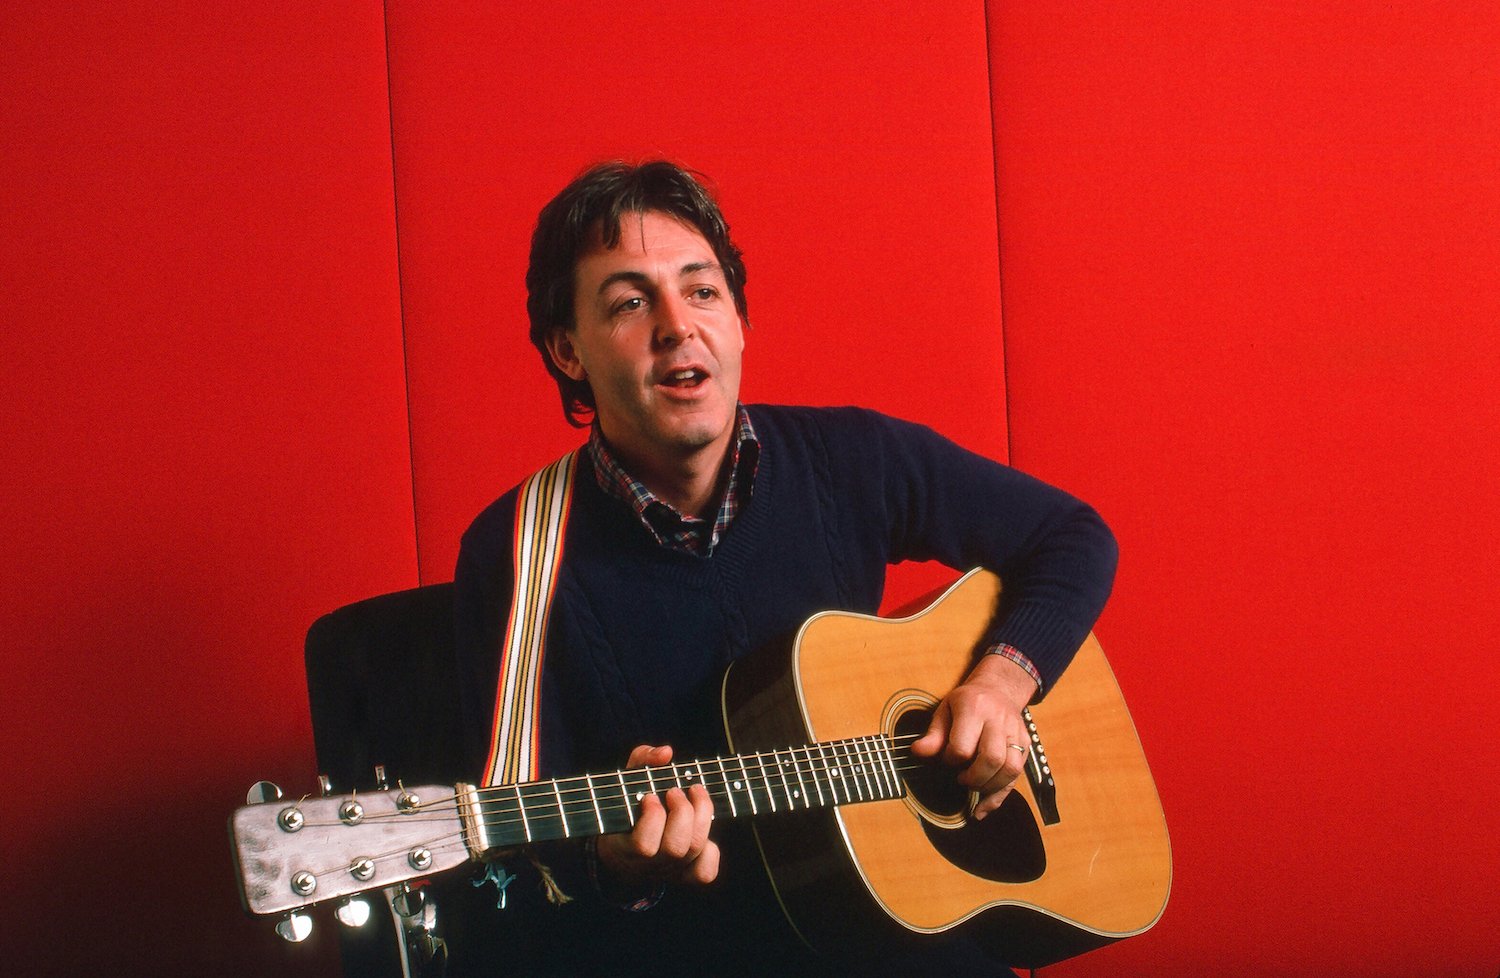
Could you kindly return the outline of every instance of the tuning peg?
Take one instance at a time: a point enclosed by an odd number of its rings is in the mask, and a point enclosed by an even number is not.
[[[392,905],[397,914],[405,918],[415,917],[422,912],[426,901],[425,892],[420,889],[413,889],[408,885],[403,883],[392,898]]]
[[[251,805],[264,803],[278,800],[283,797],[282,790],[273,782],[262,780],[253,784],[247,793],[246,802]]]
[[[326,774],[320,774],[317,779],[321,796],[328,796],[332,791],[331,781]]]
[[[383,791],[388,788],[388,782],[385,764],[375,764],[375,778],[377,789]]]
[[[312,919],[308,915],[295,912],[290,912],[275,925],[276,933],[288,942],[299,943],[305,940],[310,934],[312,930]]]
[[[347,927],[356,928],[364,926],[371,915],[371,909],[368,902],[362,898],[352,897],[341,902],[335,910],[335,915],[339,921]]]

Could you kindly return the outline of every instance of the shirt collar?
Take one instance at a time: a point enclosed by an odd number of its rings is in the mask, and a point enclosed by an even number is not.
[[[726,485],[714,520],[710,521],[691,514],[683,514],[661,499],[624,469],[606,442],[596,419],[591,428],[587,451],[592,463],[597,484],[604,493],[625,503],[659,544],[705,556],[712,552],[720,537],[737,514],[749,501],[758,464],[760,445],[745,407],[741,403],[736,410],[736,429],[730,447]]]

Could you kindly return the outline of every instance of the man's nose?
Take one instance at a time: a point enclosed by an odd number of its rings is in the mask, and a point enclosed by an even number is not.
[[[682,298],[675,296],[668,296],[658,302],[656,309],[655,338],[657,343],[663,345],[676,345],[691,337],[695,329],[692,309]]]

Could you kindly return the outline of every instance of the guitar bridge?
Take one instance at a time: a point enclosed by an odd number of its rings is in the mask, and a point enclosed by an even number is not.
[[[1022,716],[1026,723],[1030,740],[1025,771],[1044,825],[1060,823],[1060,815],[1057,806],[1055,781],[1035,722],[1028,709],[1023,709]]]

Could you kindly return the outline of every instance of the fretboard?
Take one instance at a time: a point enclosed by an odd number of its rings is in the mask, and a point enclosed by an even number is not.
[[[478,811],[485,849],[498,849],[527,843],[628,831],[633,827],[643,797],[702,783],[715,803],[715,818],[755,816],[895,798],[906,794],[900,770],[909,755],[904,745],[899,746],[882,734],[867,737],[659,766],[481,789],[478,794]]]

